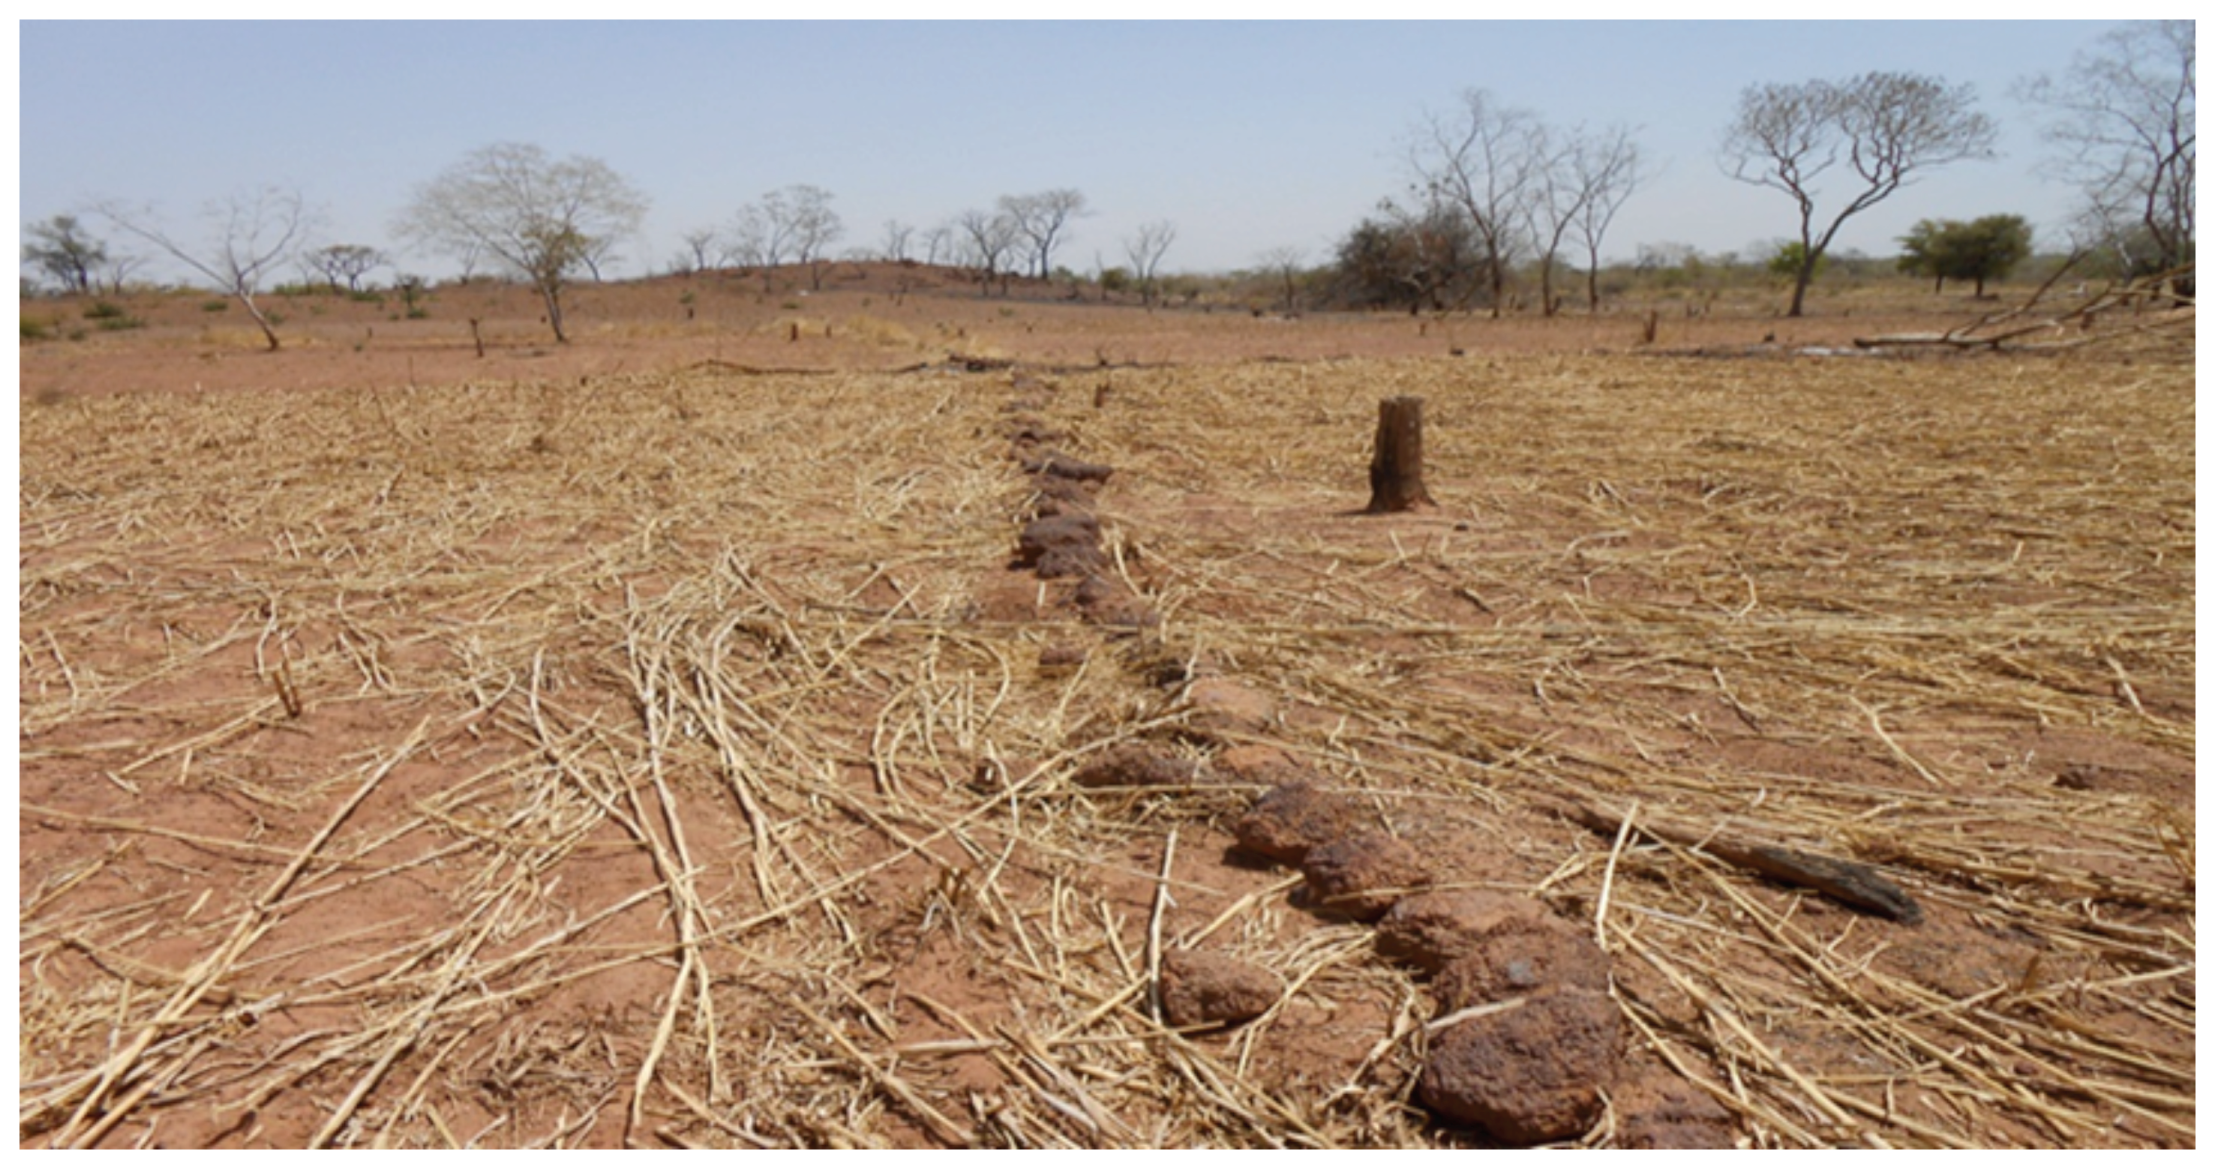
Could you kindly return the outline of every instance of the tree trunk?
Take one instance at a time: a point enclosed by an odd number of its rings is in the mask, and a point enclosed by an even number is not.
[[[563,327],[562,313],[558,286],[542,285],[541,290],[548,315],[548,320],[557,342],[565,344],[569,341]]]
[[[1436,505],[1423,484],[1422,398],[1405,396],[1381,400],[1374,454],[1369,473],[1372,494],[1366,513],[1404,512]]]
[[[280,341],[269,319],[258,307],[251,296],[242,291],[233,293],[265,336],[268,351],[275,352],[280,350]]]

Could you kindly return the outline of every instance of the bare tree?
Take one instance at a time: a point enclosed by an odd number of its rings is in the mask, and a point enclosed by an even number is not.
[[[1842,82],[1768,83],[1745,88],[1721,149],[1721,166],[1734,180],[1783,191],[1795,201],[1799,215],[1799,264],[1788,316],[1801,316],[1807,288],[1835,235],[1849,218],[1882,201],[1926,170],[1958,160],[1992,158],[1996,130],[1991,120],[1976,110],[1970,85],[1951,88],[1941,79],[1901,73],[1873,72]],[[1828,220],[1818,209],[1821,181],[1845,158],[1851,195]]]
[[[1296,309],[1297,278],[1302,269],[1306,254],[1304,249],[1298,246],[1286,245],[1269,249],[1258,257],[1259,266],[1279,279],[1282,287],[1282,310],[1290,316]]]
[[[1017,224],[1007,214],[971,209],[958,214],[954,225],[967,245],[970,258],[979,270],[982,296],[1000,270],[1003,261],[1014,248],[1020,234]]]
[[[821,288],[821,266],[830,246],[844,234],[844,226],[837,213],[830,209],[833,193],[814,185],[799,184],[765,194],[759,208],[757,233],[762,242],[765,264],[778,265],[789,248],[794,261],[811,267],[812,288]]]
[[[775,267],[783,258],[785,242],[761,207],[750,205],[740,208],[728,233],[726,256],[741,265],[751,267]]]
[[[910,243],[915,234],[915,227],[896,220],[888,220],[884,225],[882,254],[884,259],[894,262],[901,262],[907,260]]]
[[[1143,304],[1152,304],[1156,297],[1156,275],[1159,264],[1176,237],[1176,226],[1166,219],[1143,224],[1124,243],[1124,250],[1132,265],[1133,276],[1140,286]]]
[[[938,266],[956,231],[951,224],[943,223],[927,230],[922,234],[926,252],[924,262],[928,265]]]
[[[1543,317],[1553,317],[1557,306],[1553,286],[1554,271],[1564,239],[1584,208],[1590,192],[1580,181],[1573,161],[1584,136],[1584,127],[1567,133],[1543,124],[1535,124],[1528,139],[1532,157],[1532,177],[1524,208],[1527,236],[1537,254]]]
[[[1087,214],[1085,195],[1074,189],[1057,189],[1024,196],[1001,196],[999,209],[1013,221],[1022,237],[1030,243],[1033,274],[1044,279],[1051,273],[1053,252],[1067,240],[1064,232],[1070,220]]]
[[[370,246],[354,244],[335,244],[312,250],[303,257],[306,264],[324,278],[333,293],[340,291],[343,282],[347,291],[359,291],[362,276],[388,262],[383,253]]]
[[[2131,25],[2105,34],[2095,51],[2079,53],[2064,76],[2038,76],[2020,85],[2019,96],[2053,112],[2044,136],[2062,149],[2053,169],[2081,187],[2085,243],[2122,256],[2129,274],[2151,275],[2178,269],[2193,262],[2195,190],[2195,30],[2193,21],[2161,21]],[[2192,298],[2191,274],[2177,290]]]
[[[217,288],[238,301],[261,331],[271,352],[282,347],[273,325],[255,302],[264,276],[289,258],[313,218],[299,191],[271,186],[250,194],[239,193],[209,206],[205,212],[212,228],[208,242],[198,248],[177,240],[159,225],[151,209],[132,209],[110,201],[98,205],[95,210],[120,230],[144,240],[205,277]]]
[[[557,343],[567,343],[562,314],[562,293],[570,274],[609,242],[636,232],[647,207],[646,199],[603,161],[579,155],[555,162],[537,145],[506,143],[479,148],[420,189],[394,226],[397,234],[422,246],[458,255],[487,254],[528,282],[541,297]]]
[[[1590,313],[1599,311],[1599,257],[1604,237],[1620,208],[1650,176],[1643,172],[1640,148],[1627,127],[1613,126],[1592,136],[1582,135],[1569,160],[1574,182],[1584,196],[1572,221],[1586,253],[1587,298]]]
[[[683,272],[704,272],[717,265],[720,258],[718,232],[713,228],[702,227],[685,232],[680,238],[684,248],[676,258],[676,270]]]
[[[62,214],[40,223],[30,224],[25,230],[31,241],[22,244],[22,264],[35,268],[64,293],[90,294],[94,289],[95,274],[110,261],[105,243],[85,233],[76,216]]]
[[[1509,268],[1526,245],[1527,207],[1546,160],[1539,122],[1529,111],[1500,105],[1485,90],[1471,89],[1462,94],[1462,107],[1452,114],[1429,114],[1411,149],[1411,165],[1424,190],[1427,204],[1440,199],[1461,209],[1478,243],[1492,315],[1501,316]]]

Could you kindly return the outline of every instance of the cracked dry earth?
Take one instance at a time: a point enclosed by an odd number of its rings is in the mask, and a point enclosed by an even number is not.
[[[1717,361],[1540,355],[1054,372],[740,375],[729,369],[415,388],[139,394],[21,404],[19,1137],[24,1146],[1481,1146],[1536,1139],[1594,1146],[2193,1146],[2193,368],[2159,360]],[[1297,863],[1240,845],[1233,828],[1265,792],[1300,779],[1341,799],[1350,823],[1417,856],[1434,887],[1587,949],[1497,947],[1489,968],[1431,971],[1394,946],[1416,923],[1366,922],[1313,896]],[[1550,809],[1569,797],[1874,864],[1924,908],[1916,927],[1864,914],[1636,828],[1605,838]],[[1574,1026],[1623,1050],[1542,1125],[1494,1122],[1491,1056],[1548,1037],[1540,1009],[1487,1010],[1576,966]],[[1015,399],[1066,456],[1115,471],[1088,494],[1090,575],[1047,578],[1017,562],[1040,489],[1011,440]],[[1376,400],[1424,396],[1433,512],[1358,516]],[[1477,1081],[1474,1100],[1441,1102],[1449,1072]],[[1472,1049],[1482,1023],[1511,1044]]]

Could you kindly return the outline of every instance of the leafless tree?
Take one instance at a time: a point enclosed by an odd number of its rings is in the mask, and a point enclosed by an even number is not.
[[[844,226],[837,213],[831,210],[832,193],[814,185],[799,184],[765,195],[761,211],[768,225],[771,255],[775,256],[790,245],[795,262],[810,266],[813,288],[821,288],[821,266],[830,246],[844,234]]]
[[[1176,237],[1176,226],[1166,219],[1142,224],[1124,243],[1125,254],[1131,263],[1133,276],[1141,289],[1143,304],[1152,304],[1156,298],[1156,280],[1159,264]]]
[[[1074,189],[1056,189],[1023,196],[1001,196],[999,209],[1014,222],[1020,235],[1029,242],[1032,260],[1032,274],[1043,279],[1051,273],[1053,252],[1067,240],[1064,233],[1071,219],[1087,214],[1085,195]]]
[[[1269,249],[1258,257],[1259,267],[1280,279],[1283,294],[1282,310],[1291,315],[1296,309],[1297,280],[1306,257],[1305,249],[1297,246],[1287,245]]]
[[[1842,82],[1766,83],[1745,88],[1721,149],[1721,166],[1735,180],[1782,191],[1795,201],[1799,215],[1800,262],[1788,316],[1801,316],[1807,287],[1833,238],[1847,219],[1879,203],[1929,169],[1959,160],[1992,158],[1996,131],[1991,120],[1975,109],[1971,86],[1950,87],[1941,79],[1901,73],[1873,72]],[[1822,181],[1845,159],[1850,197],[1827,219],[1819,209]]]
[[[955,232],[953,225],[942,223],[923,232],[923,240],[926,252],[924,262],[928,265],[937,266],[946,254]]]
[[[1599,310],[1599,256],[1604,238],[1623,203],[1651,177],[1642,168],[1642,154],[1629,129],[1617,124],[1593,135],[1582,134],[1568,161],[1575,186],[1584,194],[1572,223],[1586,253],[1587,298],[1590,313]]]
[[[396,221],[395,233],[419,245],[456,255],[483,254],[492,257],[539,292],[557,343],[566,343],[561,296],[570,274],[611,241],[636,232],[647,207],[646,199],[602,160],[577,155],[557,162],[537,145],[506,143],[476,149],[415,193],[413,202]]]
[[[102,202],[95,210],[118,229],[151,244],[209,280],[217,288],[238,301],[260,329],[271,352],[282,347],[271,321],[255,302],[264,276],[288,259],[312,223],[313,215],[297,190],[270,186],[251,193],[239,193],[207,207],[206,216],[212,228],[208,241],[199,247],[178,240],[161,227],[151,209],[133,209],[114,202]]]
[[[915,234],[915,227],[896,220],[888,220],[884,225],[882,257],[888,261],[901,262],[907,259],[911,241]]]
[[[334,244],[312,250],[303,257],[306,264],[324,279],[333,292],[340,292],[342,283],[347,291],[359,291],[362,276],[388,262],[387,257],[375,248],[357,244]]]
[[[2079,53],[2063,76],[2040,75],[2020,85],[2019,96],[2053,113],[2044,135],[2062,151],[2052,167],[2083,191],[2082,243],[2121,255],[2129,272],[2151,276],[2192,263],[2195,201],[2195,30],[2193,21],[2158,21],[2131,25],[2105,34],[2094,51]],[[2192,298],[2192,276],[2178,290]]]
[[[702,227],[688,231],[680,236],[684,249],[677,257],[676,267],[677,271],[704,272],[717,265],[720,257],[718,232],[713,228]]]
[[[1439,199],[1455,206],[1468,220],[1478,245],[1492,314],[1499,318],[1504,302],[1508,270],[1526,246],[1527,210],[1535,184],[1545,169],[1545,145],[1537,118],[1528,111],[1499,104],[1485,90],[1464,91],[1461,108],[1449,114],[1429,114],[1411,146],[1411,166],[1430,203]]]
[[[969,257],[980,271],[982,297],[996,275],[1000,273],[1003,261],[1014,248],[1020,236],[1019,228],[1013,219],[1005,213],[992,213],[971,208],[956,216],[955,225],[969,251]]]

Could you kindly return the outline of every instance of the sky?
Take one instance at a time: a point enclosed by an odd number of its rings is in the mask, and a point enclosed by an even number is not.
[[[152,204],[172,233],[196,238],[209,201],[271,183],[298,188],[321,213],[318,242],[369,244],[396,254],[404,270],[444,275],[452,264],[398,247],[390,225],[418,188],[480,145],[518,141],[607,162],[651,202],[640,238],[622,248],[621,274],[665,270],[689,229],[723,226],[767,191],[806,182],[829,190],[847,231],[834,250],[881,247],[888,219],[927,228],[1004,195],[1075,187],[1089,204],[1055,259],[1076,271],[1123,263],[1123,242],[1149,220],[1177,225],[1163,271],[1222,271],[1255,265],[1264,251],[1292,245],[1318,263],[1359,219],[1409,186],[1406,140],[1428,111],[1448,111],[1468,87],[1562,125],[1630,125],[1656,174],[1619,214],[1604,254],[1629,259],[1640,244],[1684,243],[1708,252],[1737,251],[1794,234],[1795,208],[1783,193],[1736,184],[1719,169],[1717,146],[1745,86],[1891,70],[1969,83],[2001,129],[1999,160],[1951,164],[1848,223],[1834,247],[1884,255],[1917,219],[2022,213],[2045,244],[2060,244],[2073,193],[2040,175],[2039,115],[2010,96],[2017,78],[2064,68],[2110,26],[2097,22],[999,22],[25,22],[19,28],[20,223],[81,211],[98,198]]]

